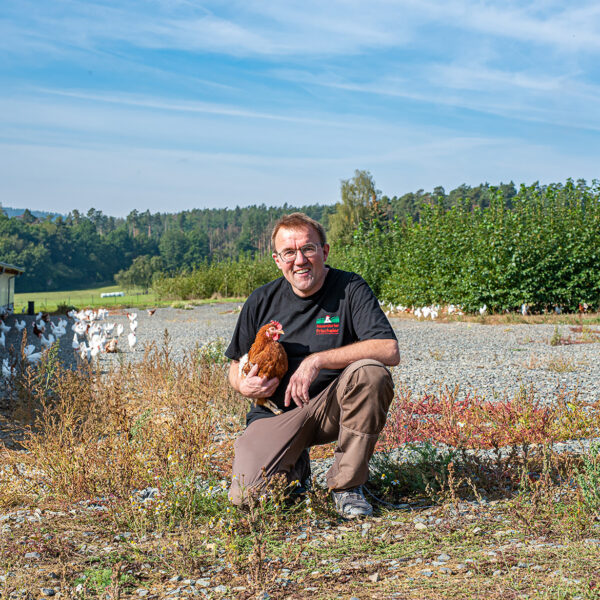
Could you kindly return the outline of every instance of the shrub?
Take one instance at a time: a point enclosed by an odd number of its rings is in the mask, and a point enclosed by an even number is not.
[[[113,368],[100,379],[88,366],[72,371],[59,366],[51,373],[38,377],[35,389],[38,403],[37,416],[24,444],[29,451],[28,459],[40,469],[54,493],[73,499],[107,494],[120,499],[128,499],[133,490],[151,487],[168,488],[174,485],[185,487],[195,476],[203,475],[214,478],[213,451],[216,414],[229,412],[234,420],[241,420],[242,404],[228,385],[221,366],[217,367],[196,352],[189,352],[180,363],[171,360],[168,337],[162,346],[149,348],[140,364],[122,364]],[[51,400],[47,393],[49,386],[52,390]]]
[[[555,441],[587,437],[597,434],[600,423],[597,404],[579,402],[576,393],[559,395],[550,406],[537,397],[533,388],[522,388],[514,397],[490,401],[475,394],[467,394],[463,399],[459,398],[460,389],[441,388],[437,394],[425,394],[419,398],[414,398],[411,391],[400,388],[379,443],[379,448],[383,450],[414,443],[431,443],[445,446],[461,452],[464,459],[466,450],[493,450],[499,460],[504,455],[514,468],[519,466],[519,450],[526,456],[531,448],[551,445]]]
[[[153,283],[153,288],[159,298],[170,298],[182,300],[188,300],[194,298],[209,298],[214,296],[229,297],[243,297],[248,295],[256,288],[267,283],[277,277],[279,273],[276,266],[271,258],[254,258],[244,257],[234,261],[228,261],[205,263],[191,272],[172,277],[163,274],[156,277]]]

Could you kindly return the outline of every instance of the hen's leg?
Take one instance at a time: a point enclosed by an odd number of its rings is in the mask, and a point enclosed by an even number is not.
[[[257,405],[263,406],[267,408],[272,411],[275,415],[279,415],[283,412],[275,403],[268,399],[259,399],[255,401]]]

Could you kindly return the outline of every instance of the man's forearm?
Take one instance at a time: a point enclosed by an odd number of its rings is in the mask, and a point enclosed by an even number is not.
[[[352,363],[364,359],[370,359],[377,360],[388,366],[396,366],[399,362],[399,352],[396,340],[366,340],[338,348],[311,354],[304,359],[291,377],[286,389],[284,401],[285,406],[289,406],[293,400],[299,407],[310,402],[309,391],[310,386],[317,377],[320,370],[325,369],[343,369]]]
[[[235,391],[240,392],[239,385],[240,380],[239,371],[239,361],[232,360],[230,366],[228,375],[228,379],[230,384]]]
[[[345,346],[316,353],[310,356],[315,362],[316,369],[343,369],[355,361],[363,359],[372,359],[377,360],[388,366],[394,366],[398,364],[400,360],[398,346],[396,340],[389,339],[387,340],[367,340],[358,342]]]

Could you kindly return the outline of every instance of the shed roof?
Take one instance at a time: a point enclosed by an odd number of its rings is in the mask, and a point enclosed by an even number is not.
[[[7,273],[11,274],[18,275],[22,274],[24,271],[24,269],[13,265],[7,264],[9,263],[0,262],[0,273]]]

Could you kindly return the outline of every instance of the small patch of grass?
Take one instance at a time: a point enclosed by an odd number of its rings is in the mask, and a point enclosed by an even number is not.
[[[170,303],[171,308],[186,310],[193,310],[194,306],[190,303],[186,301],[174,301]]]
[[[82,584],[87,588],[97,593],[105,591],[108,588],[116,584],[120,587],[129,584],[133,585],[136,581],[134,577],[129,574],[124,574],[120,573],[120,564],[116,567],[110,568],[90,568],[85,570],[83,574],[73,581],[74,585]]]
[[[524,368],[531,370],[537,370],[543,368],[543,363],[538,357],[531,353],[529,357],[525,362],[521,363]]]
[[[577,370],[577,366],[575,362],[571,359],[562,357],[556,357],[549,360],[546,367],[549,370],[558,373],[574,372]]]
[[[567,338],[563,337],[561,330],[558,326],[559,325],[555,325],[554,331],[552,336],[549,341],[550,346],[556,346],[564,344],[567,339]]]
[[[541,359],[532,353],[527,360],[520,364],[525,368],[531,370],[549,370],[558,373],[575,372],[579,365],[573,359],[560,356],[551,358],[546,360]]]

